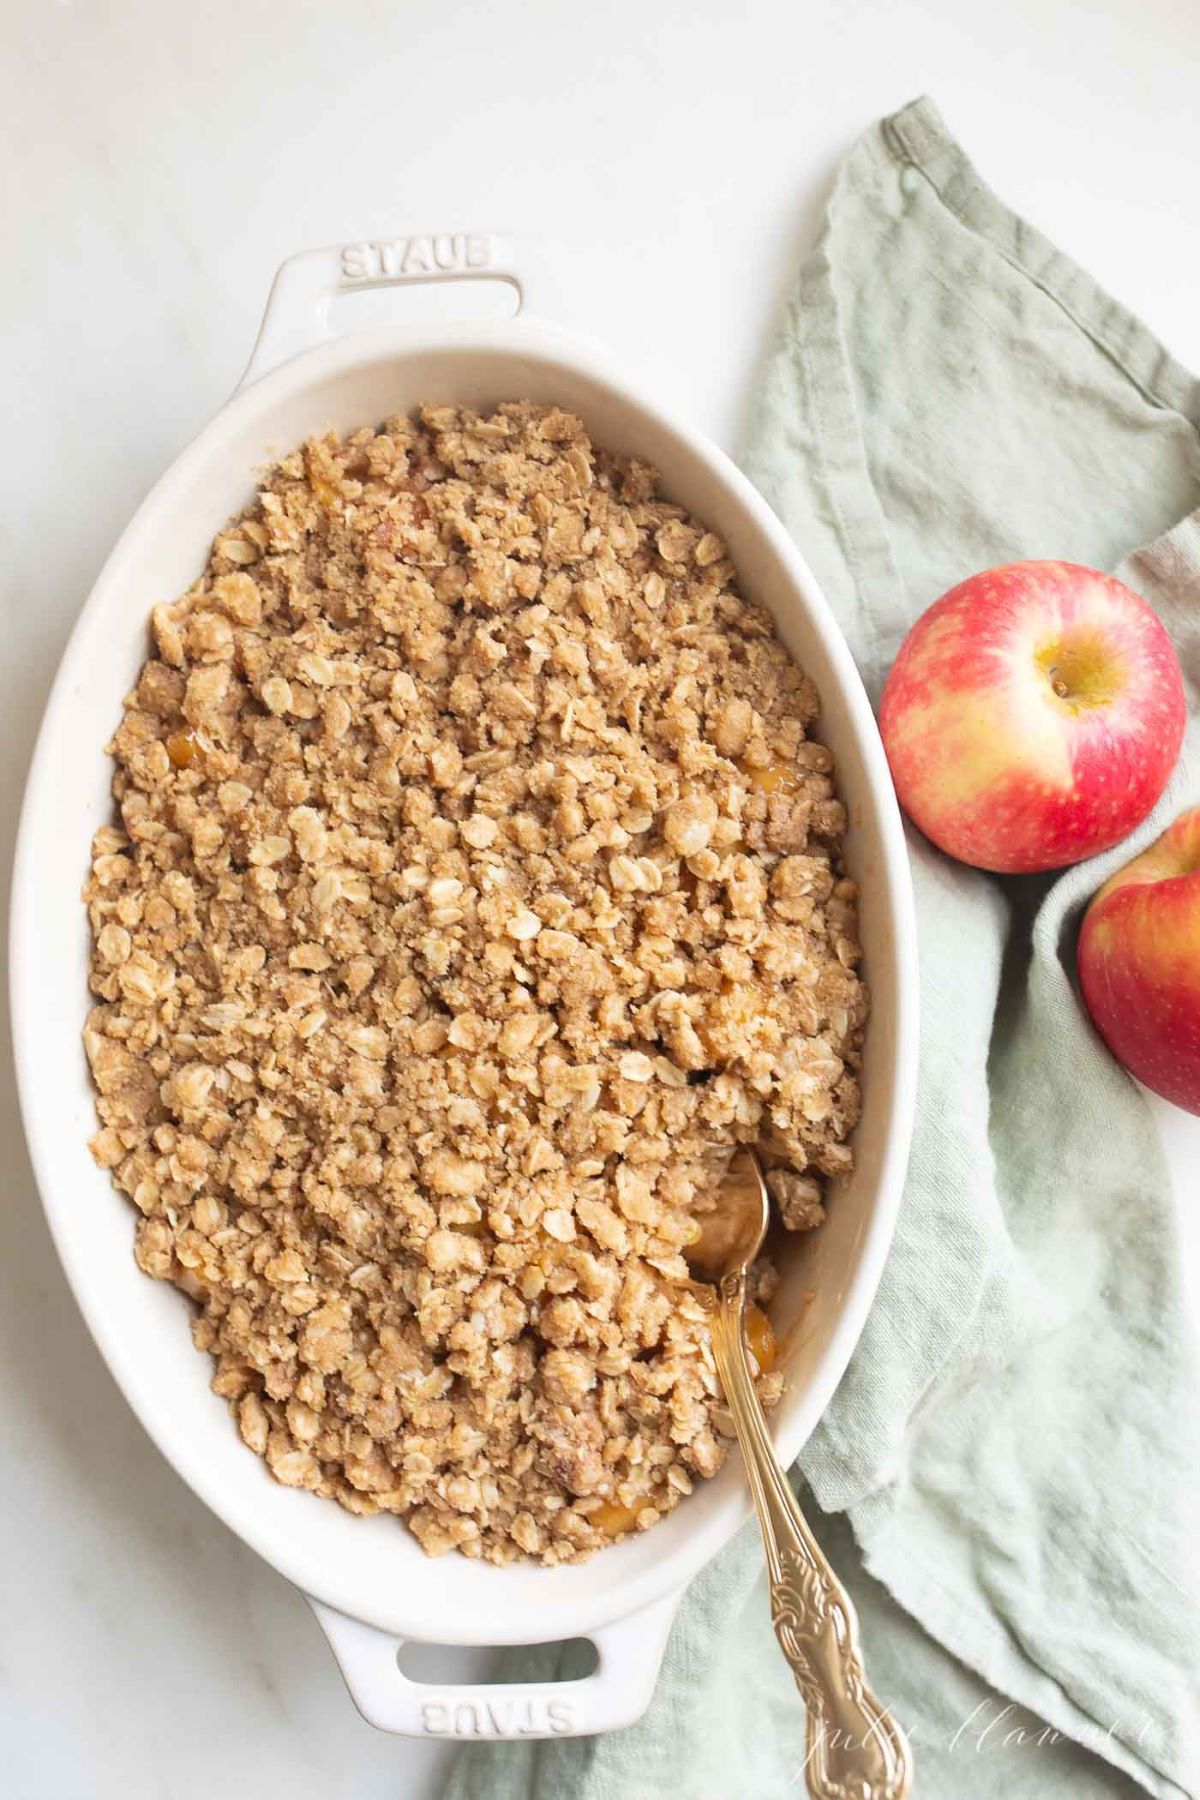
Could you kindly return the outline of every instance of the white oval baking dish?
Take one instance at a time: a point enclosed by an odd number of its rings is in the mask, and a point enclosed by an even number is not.
[[[140,1274],[133,1259],[131,1210],[87,1152],[95,1116],[80,1036],[87,1006],[87,925],[80,897],[92,833],[110,814],[110,765],[103,749],[145,653],[150,608],[192,584],[216,530],[252,498],[256,470],[316,430],[354,427],[429,399],[486,407],[508,397],[558,402],[580,413],[598,443],[647,458],[661,469],[666,491],[725,537],[745,590],[770,608],[790,649],[820,687],[823,736],[834,754],[851,821],[847,853],[861,886],[865,966],[873,997],[855,1175],[836,1195],[826,1226],[791,1250],[773,1313],[786,1346],[787,1387],[772,1424],[783,1458],[796,1456],[834,1391],[863,1325],[892,1235],[909,1143],[917,1051],[916,952],[909,871],[900,820],[870,707],[846,646],[810,571],[767,506],[719,449],[628,387],[593,348],[527,316],[524,285],[493,236],[465,234],[314,251],[289,260],[278,274],[252,361],[236,394],[157,484],[119,540],[78,620],[50,697],[28,780],[13,880],[11,971],[16,1064],[28,1140],[49,1223],[70,1283],[100,1349],[142,1424],[179,1473],[224,1522],[310,1598],[361,1712],[378,1727],[410,1734],[500,1737],[591,1733],[631,1723],[649,1703],[667,1633],[684,1587],[749,1514],[738,1456],[656,1528],[576,1566],[495,1568],[457,1556],[430,1561],[394,1518],[355,1519],[326,1501],[278,1486],[240,1443],[226,1405],[209,1391],[210,1362],[192,1349],[182,1296]],[[592,1676],[556,1685],[435,1687],[407,1680],[397,1665],[403,1640],[486,1646],[578,1637],[594,1641],[600,1660]],[[346,289],[498,275],[516,287],[523,314],[501,324],[401,325],[335,336],[329,310]]]

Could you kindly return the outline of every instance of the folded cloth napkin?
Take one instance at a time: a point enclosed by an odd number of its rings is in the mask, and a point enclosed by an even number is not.
[[[956,865],[910,834],[919,917],[923,1020],[918,1123],[901,1220],[876,1304],[850,1369],[799,1465],[821,1509],[821,1534],[857,1599],[874,1683],[911,1732],[922,1800],[1193,1795],[1200,1770],[1200,1576],[1193,1544],[1200,1479],[1200,1386],[1181,1304],[1171,1198],[1149,1106],[1090,1031],[1072,979],[1074,928],[1089,893],[1200,791],[1200,389],[1137,322],[985,189],[927,100],[875,127],[841,167],[822,239],[805,267],[767,376],[746,467],[810,558],[875,694],[908,624],[943,590],[976,568],[1041,555],[1115,568],[1160,611],[1183,661],[1191,709],[1184,759],[1157,813],[1120,849],[1056,877],[999,880]],[[599,1739],[469,1749],[450,1782],[452,1800],[695,1800],[804,1793],[802,1707],[770,1631],[757,1534],[751,1525],[694,1584],[681,1609],[651,1709],[637,1726]],[[554,1653],[511,1652],[513,1663],[544,1676]]]

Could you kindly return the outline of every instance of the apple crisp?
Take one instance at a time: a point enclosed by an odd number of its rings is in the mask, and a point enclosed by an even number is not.
[[[761,1145],[782,1225],[800,1231],[820,1223],[825,1182],[849,1169],[866,994],[857,977],[856,893],[840,862],[845,819],[827,750],[810,736],[819,699],[760,609],[741,596],[722,541],[658,492],[651,467],[595,448],[578,418],[555,408],[513,402],[484,417],[446,405],[305,444],[270,471],[250,508],[217,536],[201,580],[152,614],[153,645],[112,743],[118,820],[97,833],[88,883],[94,1004],[85,1033],[101,1124],[92,1150],[137,1208],[136,1257],[146,1274],[175,1282],[197,1305],[192,1330],[247,1443],[280,1482],[334,1498],[353,1512],[402,1514],[426,1551],[561,1563],[655,1522],[723,1461],[723,1418],[705,1317],[681,1255],[732,1144]]]

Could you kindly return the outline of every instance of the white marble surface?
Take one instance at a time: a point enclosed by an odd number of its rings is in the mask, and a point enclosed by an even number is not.
[[[339,0],[339,4],[161,0],[6,0],[0,66],[6,249],[0,280],[0,359],[8,425],[2,453],[3,732],[0,802],[5,861],[36,719],[67,629],[106,550],[153,477],[224,399],[244,362],[274,265],[296,248],[412,228],[507,227],[538,240],[552,256],[560,318],[595,335],[694,420],[732,447],[767,332],[840,153],[871,118],[928,89],[995,186],[1148,319],[1181,357],[1200,367],[1195,96],[1200,14],[1185,0],[1012,0],[998,8],[928,0],[887,7],[864,0],[610,0],[598,9],[556,0]],[[382,1738],[357,1720],[304,1603],[201,1508],[144,1438],[93,1352],[48,1247],[16,1119],[6,1049],[0,1119],[7,1187],[0,1213],[0,1504],[6,1567],[0,1610],[0,1788],[15,1800],[197,1800],[211,1793],[417,1799],[435,1791],[440,1751]],[[1193,1271],[1200,1260],[1200,1215],[1183,1187],[1200,1128],[1164,1111]]]

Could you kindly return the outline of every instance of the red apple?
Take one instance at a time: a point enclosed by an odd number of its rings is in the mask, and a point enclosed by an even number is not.
[[[1085,916],[1078,945],[1078,969],[1084,1000],[1101,1036],[1118,1060],[1147,1087],[1190,1112],[1200,1114],[1200,807],[1182,814],[1152,846],[1107,880],[1094,897]]]
[[[1056,868],[1096,854],[1125,837],[1156,804],[1179,753],[1186,711],[1180,667],[1169,637],[1147,602],[1111,576],[1065,562],[1031,561],[986,570],[950,590],[919,618],[902,645],[883,692],[879,723],[899,798],[910,819],[939,847],[960,861],[997,872],[1024,872]]]

